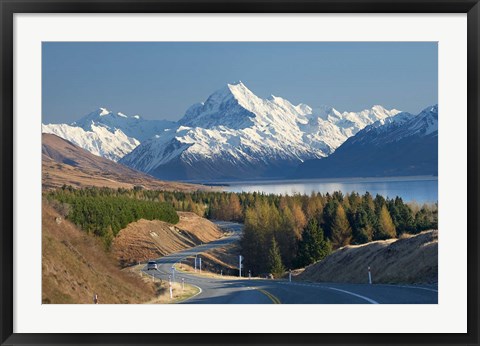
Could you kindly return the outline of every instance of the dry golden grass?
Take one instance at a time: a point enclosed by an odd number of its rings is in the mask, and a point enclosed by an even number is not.
[[[220,238],[223,234],[221,230],[213,223],[192,213],[186,212],[178,212],[180,220],[175,226],[168,223],[156,220],[151,221],[142,219],[136,222],[129,224],[125,229],[121,230],[113,242],[112,251],[122,266],[126,266],[164,256],[199,244],[208,242]]]
[[[170,299],[168,283],[155,281],[149,276],[141,274],[140,270],[144,265],[137,266],[121,270],[113,253],[106,253],[102,244],[96,237],[87,234],[68,221],[62,219],[60,215],[47,201],[43,201],[42,209],[42,303],[49,304],[93,304],[93,294],[98,294],[99,304],[136,303],[146,303],[150,304],[163,303],[175,303],[186,299],[198,293],[198,288],[186,284],[184,291],[178,283],[173,286],[174,298]]]
[[[144,304],[167,304],[178,303],[186,300],[192,297],[200,292],[199,288],[195,286],[188,284],[183,284],[176,282],[172,283],[172,298],[170,298],[169,283],[164,280],[160,280],[157,278],[154,279],[149,275],[142,272],[142,268],[145,266],[142,264],[123,269],[130,272],[131,272],[140,277],[142,281],[146,284],[154,284],[157,290],[157,296],[149,301],[144,302]]]
[[[394,239],[372,242],[367,244],[355,246],[347,246],[339,249],[321,261],[307,267],[296,277],[301,280],[324,282],[368,283],[368,266],[371,267],[372,278],[374,283],[438,283],[438,230],[423,232],[414,236],[405,236],[398,240]]]
[[[49,134],[42,134],[42,184],[44,189],[58,188],[64,185],[71,185],[78,188],[87,187],[132,188],[135,186],[142,186],[147,189],[155,190],[178,191],[183,191],[188,192],[200,190],[214,191],[220,189],[217,187],[164,181],[158,180],[146,174],[137,171],[107,159],[94,155],[87,151],[55,135]]]
[[[49,205],[44,200],[42,214],[42,302],[57,304],[76,303],[89,304],[93,303],[93,295],[97,293],[101,304],[107,303],[111,304],[122,303],[141,303],[156,297],[156,289],[152,284],[147,285],[134,274],[121,271],[113,257],[105,252],[99,240],[84,233],[68,221],[57,219],[61,216]]]

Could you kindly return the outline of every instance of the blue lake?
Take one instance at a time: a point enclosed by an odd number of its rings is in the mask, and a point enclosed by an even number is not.
[[[437,177],[400,177],[396,178],[360,178],[332,179],[298,180],[266,181],[228,182],[228,186],[223,187],[225,191],[234,192],[262,192],[268,194],[311,194],[312,192],[329,193],[336,191],[340,191],[344,194],[354,192],[363,194],[367,191],[373,195],[379,194],[385,197],[393,198],[397,196],[401,197],[406,202],[433,203],[438,201],[438,181]]]

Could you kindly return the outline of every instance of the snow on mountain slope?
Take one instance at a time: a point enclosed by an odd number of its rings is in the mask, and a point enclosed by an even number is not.
[[[438,105],[427,108],[417,115],[404,112],[392,117],[379,120],[372,125],[368,126],[346,141],[331,156],[318,160],[309,160],[301,164],[291,177],[296,178],[366,177],[383,176],[426,175],[438,175]]]
[[[133,149],[141,143],[134,138],[129,137],[119,129],[116,129],[112,131],[103,126],[92,124],[90,131],[85,131],[83,128],[64,124],[50,124],[46,125],[42,124],[42,133],[54,134],[69,141],[78,146],[89,151],[90,152],[95,155],[104,157],[114,161],[118,161],[122,157],[133,150]]]
[[[304,160],[328,156],[347,139],[368,125],[400,113],[396,110],[387,110],[380,106],[357,113],[351,112],[341,113],[330,107],[324,107],[314,110],[309,106],[304,104],[295,105],[280,97],[272,96],[267,99],[260,98],[248,89],[242,82],[229,84],[209,96],[205,102],[196,104],[189,108],[176,129],[166,131],[143,143],[119,162],[164,179],[175,179],[200,180],[271,178],[284,176]]]
[[[114,161],[117,161],[130,152],[143,141],[157,134],[162,132],[168,127],[172,127],[175,123],[170,121],[160,120],[147,120],[142,118],[138,115],[128,116],[120,112],[114,113],[104,108],[99,109],[86,115],[79,120],[69,125],[65,124],[42,124],[42,132],[47,133],[54,134],[65,139],[98,156],[104,157]]]
[[[425,109],[417,115],[413,115],[407,112],[403,112],[391,118],[380,120],[362,130],[354,137],[344,144],[348,146],[358,143],[370,143],[378,145],[382,145],[393,142],[397,142],[407,137],[420,136],[438,135],[438,106],[436,105]]]
[[[88,114],[70,125],[74,126],[78,126],[82,128],[86,131],[92,131],[92,125],[101,125],[108,128],[111,132],[119,128],[123,133],[129,137],[134,138],[141,142],[146,140],[161,132],[165,129],[175,126],[175,123],[171,121],[161,120],[150,120],[144,119],[138,115],[128,116],[120,112],[116,113],[110,111],[104,108],[99,108],[99,109]]]

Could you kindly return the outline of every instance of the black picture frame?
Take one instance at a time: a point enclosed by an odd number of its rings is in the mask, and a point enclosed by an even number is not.
[[[0,218],[2,227],[0,232],[1,252],[0,256],[1,276],[1,307],[0,340],[3,345],[55,345],[59,344],[76,345],[94,344],[99,345],[148,345],[233,344],[237,345],[268,344],[350,344],[365,345],[369,344],[454,345],[478,345],[479,313],[479,272],[478,251],[480,247],[478,234],[479,204],[479,137],[480,59],[479,52],[480,48],[479,29],[480,7],[479,0],[278,0],[201,0],[197,1],[189,0],[89,0],[81,1],[51,0],[30,1],[0,0],[1,20],[1,124],[0,188],[1,198]],[[468,332],[464,334],[335,334],[145,334],[22,334],[13,332],[13,229],[13,202],[15,198],[13,188],[14,175],[13,166],[14,155],[13,138],[13,18],[15,13],[467,13],[468,69],[468,209]]]

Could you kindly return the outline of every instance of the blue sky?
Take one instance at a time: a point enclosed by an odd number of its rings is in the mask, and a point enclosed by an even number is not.
[[[285,98],[295,104],[305,103],[311,106],[330,105],[341,111],[358,111],[377,104],[415,113],[428,106],[437,103],[438,63],[436,42],[360,43],[292,42],[271,43],[267,42],[226,42],[222,43],[164,42],[147,42],[141,43],[127,42],[111,43],[44,42],[42,48],[42,119],[43,123],[71,122],[101,106],[130,115],[139,114],[145,118],[177,120],[182,116],[187,108],[194,103],[203,101],[213,92],[226,84],[240,80],[259,97],[267,97],[271,94]]]

